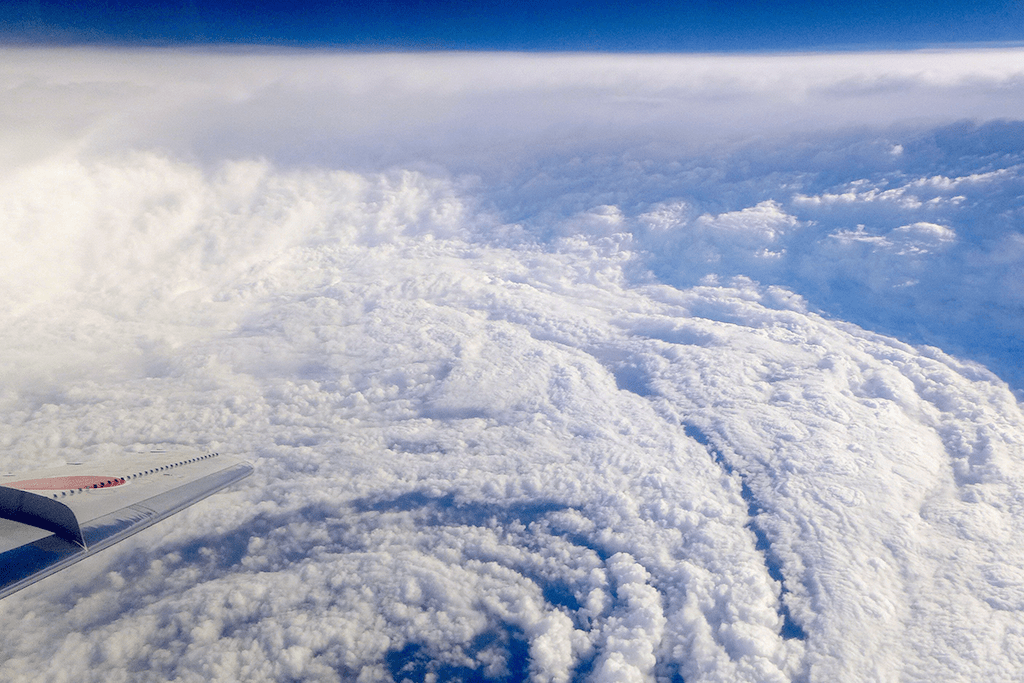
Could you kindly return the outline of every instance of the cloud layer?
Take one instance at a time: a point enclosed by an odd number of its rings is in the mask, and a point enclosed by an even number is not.
[[[842,321],[845,317],[955,345],[1011,366],[1000,339],[1020,339],[1019,159],[1015,122],[950,123],[980,106],[989,120],[1007,116],[1018,77],[1003,53],[781,58],[758,70],[753,58],[669,58],[138,54],[85,53],[73,69],[59,52],[16,52],[6,64],[5,118],[43,142],[15,146],[0,184],[2,248],[0,467],[11,470],[176,445],[248,454],[258,469],[247,483],[0,603],[8,629],[0,640],[3,680],[432,680],[645,681],[1016,680],[1024,669],[1021,478],[1024,414],[1004,380],[981,365]],[[758,102],[780,118],[757,140]],[[698,115],[713,119],[740,103],[744,109],[696,134]]]
[[[352,168],[436,164],[452,172],[498,173],[562,156],[625,153],[664,160],[699,149],[721,156],[724,143],[777,139],[782,135],[944,124],[965,119],[1019,118],[1023,83],[1018,50],[806,55],[703,56],[699,55],[363,54],[273,51],[263,52],[143,50],[8,50],[3,53],[2,81],[5,154],[9,160],[62,151],[110,153],[129,148],[162,148],[176,155],[211,160],[265,156],[277,162]]]

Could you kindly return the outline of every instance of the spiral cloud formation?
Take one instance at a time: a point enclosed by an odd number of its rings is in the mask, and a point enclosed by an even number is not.
[[[105,457],[141,458],[157,445],[238,453],[255,463],[254,477],[105,552],[0,602],[2,681],[686,681],[1016,681],[1024,674],[1024,276],[1024,55],[1020,50],[780,56],[520,55],[61,49],[4,50],[0,64],[0,292],[0,470],[9,471]]]

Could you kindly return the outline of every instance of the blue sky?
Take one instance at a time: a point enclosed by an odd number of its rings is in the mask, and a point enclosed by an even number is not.
[[[557,3],[527,0],[521,2],[396,0],[299,3],[280,0],[174,0],[114,2],[110,0],[12,0],[0,8],[0,39],[12,43],[118,43],[139,44],[222,43],[333,47],[363,50],[439,49],[480,50],[678,52],[849,49],[915,47],[956,44],[1012,43],[1024,40],[1024,4],[1007,0],[980,2],[809,2],[801,0],[722,2],[709,1],[628,3],[574,0]]]

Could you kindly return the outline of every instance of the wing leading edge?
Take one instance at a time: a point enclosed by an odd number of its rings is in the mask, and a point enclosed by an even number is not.
[[[0,478],[0,599],[136,533],[244,478],[253,472],[250,463],[212,453],[200,456],[174,455],[148,456],[143,459],[90,463],[34,472],[22,476]]]

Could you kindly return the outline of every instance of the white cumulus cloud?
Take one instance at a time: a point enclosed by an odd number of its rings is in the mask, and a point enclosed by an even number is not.
[[[5,50],[0,73],[5,168],[0,175],[0,376],[0,467],[3,471],[177,446],[241,453],[257,466],[247,482],[1,602],[0,679],[110,681],[365,680],[710,681],[1017,680],[1024,671],[1024,508],[1020,355],[1022,238],[1019,51],[777,56],[346,55],[296,52],[251,53]]]

